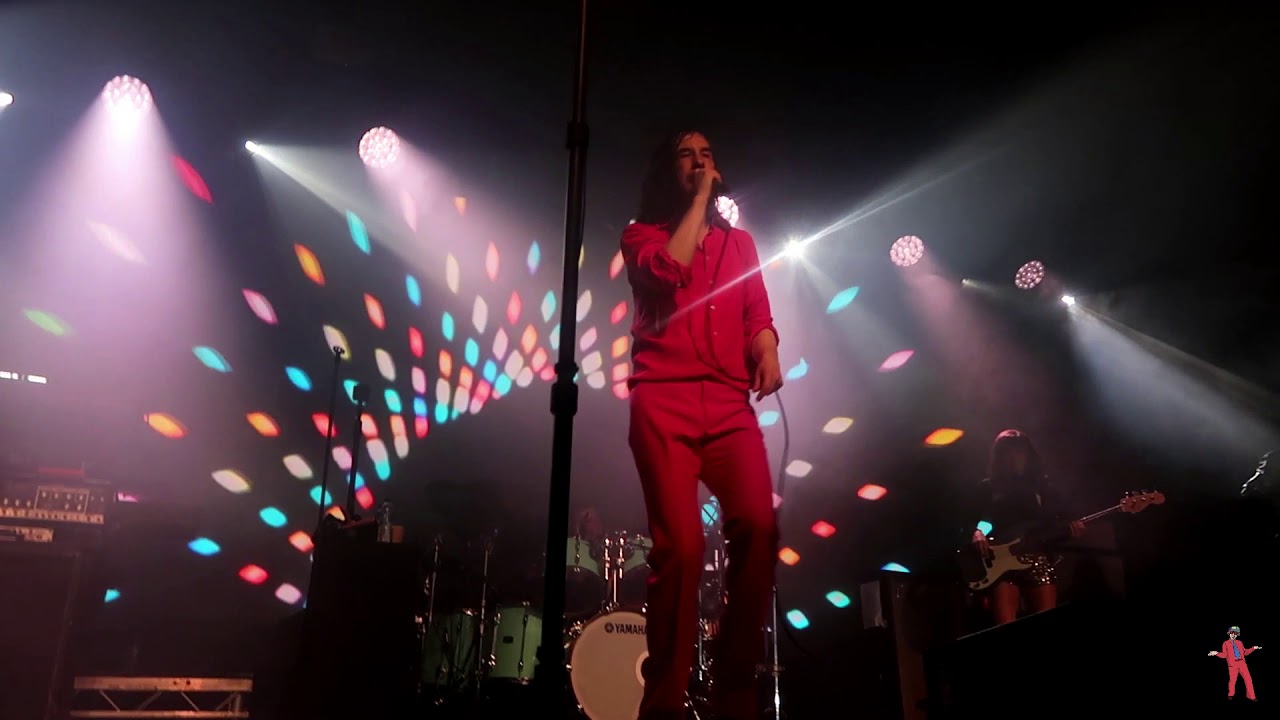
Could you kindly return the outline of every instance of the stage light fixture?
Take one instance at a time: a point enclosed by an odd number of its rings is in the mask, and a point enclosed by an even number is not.
[[[908,235],[899,238],[893,243],[890,249],[890,258],[893,263],[901,267],[909,267],[919,262],[924,254],[924,243],[918,236]]]
[[[102,95],[108,107],[114,111],[135,114],[139,114],[149,109],[152,104],[152,97],[148,86],[139,79],[126,75],[119,75],[108,82],[104,88]]]
[[[0,91],[0,110],[13,104],[14,100],[14,96],[10,93],[5,91]]]
[[[1063,295],[1061,298],[1061,302],[1068,307],[1076,305],[1076,300],[1074,296],[1070,295]]]
[[[1017,288],[1025,290],[1029,290],[1038,286],[1043,280],[1045,276],[1045,266],[1039,261],[1030,261],[1021,266],[1015,274],[1014,283]]]
[[[244,145],[245,149],[252,154],[258,154],[260,150],[260,146],[250,140],[245,142]]]
[[[725,196],[719,196],[715,202],[716,208],[723,218],[729,223],[731,227],[736,227],[740,216],[739,209],[736,203],[732,198]]]
[[[379,126],[368,130],[362,137],[359,144],[359,154],[362,160],[367,166],[377,169],[387,168],[395,163],[398,158],[400,149],[400,140],[397,134],[391,129]]]

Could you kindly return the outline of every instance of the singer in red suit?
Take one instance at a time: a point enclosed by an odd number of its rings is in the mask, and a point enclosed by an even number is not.
[[[1211,651],[1208,655],[1219,657],[1227,661],[1229,673],[1228,698],[1234,697],[1238,677],[1243,678],[1246,692],[1246,697],[1250,700],[1257,701],[1252,681],[1245,658],[1254,651],[1261,649],[1260,646],[1244,647],[1238,639],[1241,628],[1234,626],[1228,629],[1228,639],[1224,642],[1221,651]]]
[[[728,548],[727,603],[713,660],[713,710],[724,720],[757,718],[756,667],[764,655],[764,627],[774,578],[777,538],[771,476],[763,437],[750,401],[773,394],[782,384],[777,337],[755,243],[749,233],[733,228],[715,211],[714,200],[722,185],[710,144],[702,133],[689,131],[675,134],[656,149],[643,183],[640,212],[622,235],[621,246],[634,299],[629,441],[643,489],[653,545],[649,558],[647,643],[649,655],[643,669],[645,685],[639,720],[683,719],[698,630],[698,594],[705,549],[698,499],[699,479],[719,498]]]

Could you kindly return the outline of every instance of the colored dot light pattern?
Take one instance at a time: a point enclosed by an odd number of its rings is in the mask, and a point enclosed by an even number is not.
[[[332,460],[339,469],[348,472],[354,461],[336,426],[324,412],[319,381],[326,373],[331,347],[343,348],[347,362],[359,357],[375,366],[379,377],[361,424],[368,471],[356,475],[356,501],[366,511],[377,503],[378,485],[392,480],[394,461],[406,459],[415,444],[427,439],[432,426],[457,421],[522,388],[554,380],[554,354],[560,347],[557,309],[564,300],[552,289],[522,294],[498,284],[504,267],[510,266],[552,287],[559,274],[542,270],[543,248],[535,241],[509,256],[491,242],[485,251],[482,286],[464,286],[459,259],[448,253],[433,277],[405,275],[401,297],[387,297],[381,291],[360,293],[367,322],[378,331],[371,346],[354,345],[340,327],[324,324],[314,329],[317,350],[297,357],[277,371],[282,382],[314,398],[312,422],[318,435],[333,434]],[[290,513],[286,507],[254,500],[256,478],[235,467],[209,467],[209,478],[226,493],[237,496],[264,527],[295,552],[304,570],[241,558],[229,559],[240,579],[291,606],[302,602],[303,590],[287,580],[303,583],[313,544],[307,528],[315,521],[313,512]],[[581,335],[575,340],[580,355],[581,383],[625,401],[630,370],[629,301],[597,303],[590,289],[574,299]],[[280,471],[292,478],[305,507],[327,507],[326,513],[342,517],[332,492],[321,497],[317,468],[304,455],[292,453],[281,456]],[[326,287],[325,263],[342,264],[353,260],[339,246],[319,250],[295,244],[296,271],[318,288]],[[146,264],[141,252],[122,234],[104,223],[89,223],[89,233],[123,261]],[[187,424],[160,406],[143,415],[143,422],[160,437],[179,442],[193,435]],[[263,289],[244,288],[239,299],[252,317],[269,327],[280,327],[281,318]],[[441,282],[470,313],[432,312],[423,307],[423,285]],[[236,362],[210,343],[191,348],[192,359],[212,374],[234,374]],[[51,310],[28,308],[22,311],[34,326],[57,338],[74,335],[72,327]],[[343,216],[357,259],[377,254],[362,219],[350,211]],[[212,193],[193,167],[177,158],[172,165],[179,181],[198,199],[212,204]],[[244,408],[244,423],[262,438],[279,438],[281,422],[260,408]],[[898,265],[912,265],[923,255],[923,240],[906,235],[893,244],[892,259]],[[919,439],[923,447],[942,448],[961,440],[964,430],[942,426]],[[217,537],[191,538],[187,548],[199,558],[219,558],[225,551]],[[886,375],[907,368],[916,351],[904,348],[885,357],[877,369]],[[827,314],[837,314],[854,304],[860,289],[852,285],[837,292],[824,307]],[[887,487],[866,483],[850,491],[850,502],[877,502],[890,493]],[[818,518],[809,526],[816,543],[830,542],[841,534],[834,524]],[[822,435],[839,436],[855,427],[854,417],[830,417],[821,427]],[[803,382],[811,373],[810,363],[802,356],[784,372],[788,384]],[[793,458],[784,470],[788,477],[803,479],[816,469],[808,460]],[[854,605],[846,592],[832,588],[821,600],[839,611]],[[804,559],[794,547],[783,547],[778,558],[785,568],[800,567]],[[785,610],[787,621],[800,631],[812,623],[803,608]],[[758,424],[767,430],[780,424],[779,413],[765,405],[758,412]],[[621,253],[615,253],[608,265],[609,281],[620,281],[624,268]],[[889,560],[881,568],[887,572],[910,572],[905,566]],[[111,589],[104,600],[117,602],[128,590]],[[342,386],[352,404],[355,381],[347,379]],[[466,198],[455,199],[458,214],[466,213]],[[427,337],[435,338],[438,351],[429,356]],[[709,503],[703,514],[713,519],[719,508]],[[396,144],[380,136],[381,150]],[[405,300],[414,309],[407,314],[399,312]],[[413,226],[414,214],[406,212],[406,222]],[[340,475],[334,491],[344,486]],[[985,521],[978,529],[991,532]]]

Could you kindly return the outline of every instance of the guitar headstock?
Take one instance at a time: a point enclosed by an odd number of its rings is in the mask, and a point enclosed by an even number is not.
[[[1133,492],[1127,493],[1120,503],[1120,511],[1127,513],[1137,513],[1142,511],[1151,505],[1162,505],[1165,501],[1165,497],[1160,491],[1143,491],[1141,492]]]

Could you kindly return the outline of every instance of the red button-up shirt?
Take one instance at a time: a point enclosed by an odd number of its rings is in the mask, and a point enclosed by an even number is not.
[[[717,380],[745,390],[750,386],[754,363],[750,352],[755,335],[767,329],[777,335],[754,241],[746,231],[712,227],[696,250],[690,266],[681,265],[665,248],[672,234],[669,226],[634,223],[627,227],[620,242],[634,298],[631,388],[638,382],[665,381]]]

